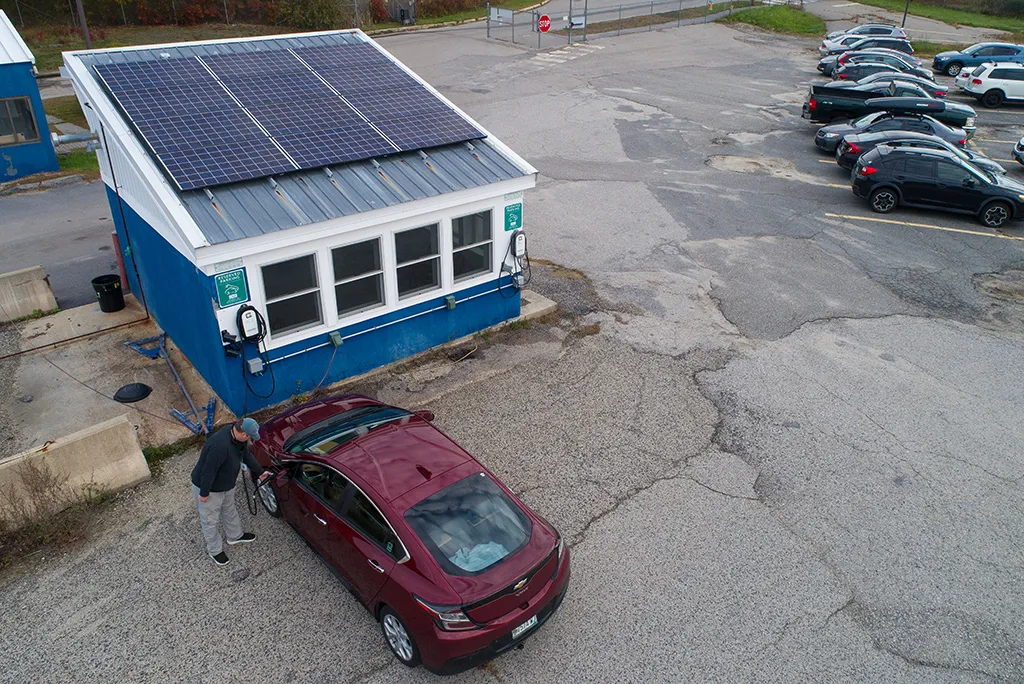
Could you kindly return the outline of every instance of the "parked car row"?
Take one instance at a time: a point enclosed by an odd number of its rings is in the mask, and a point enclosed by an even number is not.
[[[976,111],[968,105],[943,100],[949,89],[936,83],[933,71],[922,67],[901,27],[869,23],[845,33],[828,34],[819,49],[822,57],[817,70],[833,79],[829,84],[811,84],[803,108],[803,118],[826,124],[815,133],[815,146],[834,155],[839,167],[850,170],[853,193],[867,200],[873,211],[886,214],[901,206],[943,210],[974,215],[987,227],[1000,228],[1010,220],[1024,218],[1024,185],[1007,177],[1004,166],[965,146],[976,130]],[[985,43],[957,52],[942,53],[933,60],[933,70],[957,77],[958,86],[991,108],[1007,100],[1024,99],[1024,47],[999,43]],[[1024,138],[1013,149],[1013,157],[1024,166]]]

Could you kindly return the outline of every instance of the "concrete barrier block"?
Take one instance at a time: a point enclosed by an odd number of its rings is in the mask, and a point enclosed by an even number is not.
[[[141,450],[135,429],[126,416],[122,415],[29,451],[0,460],[0,516],[11,526],[17,526],[34,517],[50,515],[81,501],[131,486],[150,478],[150,471]]]
[[[49,312],[57,307],[45,272],[40,265],[0,275],[0,322],[5,322],[30,315],[37,311]]]

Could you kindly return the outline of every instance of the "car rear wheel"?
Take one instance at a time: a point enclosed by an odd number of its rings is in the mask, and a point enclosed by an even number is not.
[[[1012,216],[1012,211],[1010,206],[1003,202],[992,202],[984,207],[980,214],[980,220],[986,226],[992,228],[1001,228]]]
[[[401,619],[390,607],[385,606],[382,610],[380,616],[380,624],[386,641],[393,654],[403,664],[409,667],[416,667],[420,661],[419,653],[414,640]]]
[[[264,509],[271,517],[280,517],[281,513],[274,486],[270,481],[262,485],[264,486],[259,486],[258,478],[253,477],[253,482],[259,488],[255,491]]]
[[[945,73],[952,77],[956,77],[962,71],[963,67],[960,63],[953,62],[946,66]]]
[[[981,101],[984,106],[991,108],[998,107],[1004,101],[1004,94],[998,90],[990,90],[983,95]]]
[[[894,210],[898,204],[898,198],[895,191],[890,188],[880,188],[873,191],[870,196],[869,201],[872,209],[876,212],[885,214]]]

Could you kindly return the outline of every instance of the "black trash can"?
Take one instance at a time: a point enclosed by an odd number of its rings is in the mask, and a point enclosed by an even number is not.
[[[121,310],[125,307],[125,303],[119,275],[104,275],[95,278],[91,281],[102,312],[113,312]]]

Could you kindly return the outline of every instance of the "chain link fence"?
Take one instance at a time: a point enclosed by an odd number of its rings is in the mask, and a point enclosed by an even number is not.
[[[489,38],[506,41],[543,50],[556,48],[587,40],[598,35],[612,35],[706,22],[730,15],[734,11],[766,3],[762,0],[741,0],[726,2],[709,2],[705,0],[656,0],[611,6],[589,7],[589,0],[572,0],[567,11],[555,12],[543,8],[531,10],[514,10],[488,5],[487,22],[487,34]],[[802,4],[802,0],[766,0],[778,4]],[[546,32],[539,30],[541,17],[547,17],[550,26]]]

